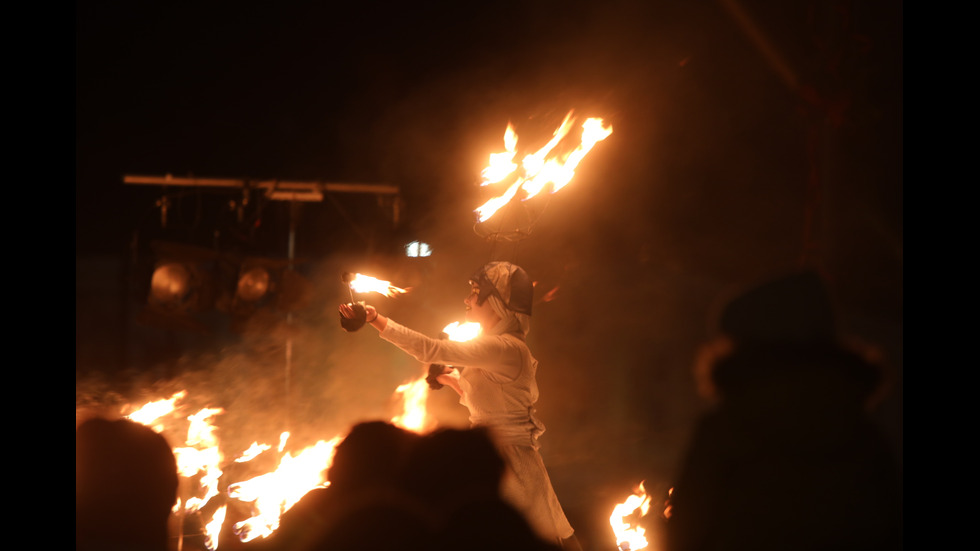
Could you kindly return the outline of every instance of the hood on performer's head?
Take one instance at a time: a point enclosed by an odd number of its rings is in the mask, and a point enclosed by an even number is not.
[[[470,278],[471,282],[479,286],[480,292],[478,303],[482,305],[490,296],[496,296],[503,304],[508,309],[521,314],[532,315],[533,285],[528,275],[524,269],[512,263],[503,261],[495,261],[485,265]]]
[[[525,338],[529,331],[533,299],[533,285],[526,271],[513,263],[502,261],[495,261],[485,265],[470,278],[471,283],[479,286],[478,304],[483,305],[487,300],[501,321],[491,328],[484,328],[485,334],[514,334]]]

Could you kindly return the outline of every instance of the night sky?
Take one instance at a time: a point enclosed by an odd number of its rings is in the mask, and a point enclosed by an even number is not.
[[[291,230],[303,274],[314,285],[310,301],[290,319],[295,348],[290,420],[330,432],[383,409],[392,390],[418,368],[367,331],[346,335],[335,321],[342,271],[376,272],[414,290],[401,298],[369,299],[397,319],[433,335],[446,323],[460,319],[468,274],[494,256],[523,263],[537,283],[532,348],[541,363],[539,413],[549,427],[541,449],[570,517],[586,534],[598,532],[607,503],[644,477],[667,487],[691,421],[701,406],[691,382],[691,359],[708,334],[707,315],[725,290],[765,274],[805,265],[827,274],[841,305],[841,328],[882,346],[896,377],[893,392],[878,414],[901,454],[903,265],[902,4],[888,1],[624,1],[279,3],[275,4],[105,1],[76,3],[76,395],[82,395],[90,376],[129,377],[149,386],[193,383],[240,406],[259,392],[226,394],[246,374],[280,377],[282,318],[274,313],[233,332],[215,314],[205,320],[217,329],[205,337],[139,323],[155,240],[179,242],[244,255],[285,258]],[[542,144],[571,110],[579,117],[603,117],[615,131],[584,160],[573,182],[561,192],[512,211],[535,222],[525,239],[503,244],[477,234],[472,210],[486,199],[476,185],[490,152],[500,151],[506,125],[512,122],[524,148]],[[394,184],[400,188],[399,217],[372,196],[342,194],[298,206],[253,195],[241,221],[228,205],[241,200],[241,191],[124,185],[123,175]],[[399,257],[399,247],[413,238],[429,242],[435,252],[426,260]],[[157,202],[165,196],[171,205],[164,228]],[[446,398],[447,419],[459,414]]]

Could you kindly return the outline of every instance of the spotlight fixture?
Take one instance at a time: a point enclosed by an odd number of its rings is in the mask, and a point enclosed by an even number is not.
[[[279,311],[288,311],[302,306],[308,294],[309,282],[294,270],[286,259],[254,258],[245,258],[240,262],[237,280],[231,306],[231,312],[239,316],[252,314],[260,308],[271,307]]]
[[[194,316],[214,308],[218,286],[219,255],[212,250],[178,243],[158,241],[151,244],[156,259],[145,304],[139,318],[144,323],[165,328],[208,332],[208,328]]]

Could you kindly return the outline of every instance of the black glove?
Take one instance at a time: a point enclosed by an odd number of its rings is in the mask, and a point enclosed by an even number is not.
[[[354,311],[354,318],[346,318],[341,312],[340,316],[340,320],[342,328],[349,332],[353,332],[359,330],[366,322],[366,311],[363,305],[359,303],[352,303],[351,306]]]
[[[431,390],[436,390],[441,389],[444,385],[437,381],[437,377],[445,372],[445,365],[441,364],[429,364],[428,369],[428,373],[426,380]]]

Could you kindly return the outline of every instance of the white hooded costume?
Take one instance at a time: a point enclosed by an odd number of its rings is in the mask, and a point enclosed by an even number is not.
[[[501,490],[504,498],[521,511],[540,536],[551,541],[569,538],[574,533],[559,503],[539,451],[538,438],[546,428],[534,415],[534,405],[539,397],[536,379],[537,362],[524,341],[530,326],[531,284],[525,272],[519,267],[507,262],[491,262],[474,277],[474,283],[481,283],[480,301],[488,300],[501,321],[475,339],[464,342],[433,339],[390,320],[380,335],[420,361],[455,366],[458,371],[461,404],[468,408],[471,425],[489,427],[508,468]]]

